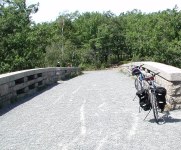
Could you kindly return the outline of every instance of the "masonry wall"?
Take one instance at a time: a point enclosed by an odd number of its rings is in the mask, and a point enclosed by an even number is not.
[[[40,68],[28,70],[19,71],[0,75],[0,107],[10,104],[14,102],[15,102],[21,98],[34,94],[36,92],[41,90],[46,87],[55,83],[59,80],[66,79],[80,74],[81,72],[79,68],[70,67],[66,68],[62,67],[55,67],[53,68]]]

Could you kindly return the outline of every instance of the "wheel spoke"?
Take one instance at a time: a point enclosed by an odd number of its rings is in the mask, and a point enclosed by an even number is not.
[[[156,123],[159,123],[159,119],[158,108],[155,96],[153,93],[150,93],[151,102],[152,106],[153,113]]]

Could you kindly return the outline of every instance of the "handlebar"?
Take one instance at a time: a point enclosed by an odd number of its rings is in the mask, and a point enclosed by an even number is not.
[[[160,73],[161,72],[156,72],[158,73],[154,73],[149,77],[145,77],[145,80],[148,81],[154,80],[154,77]]]
[[[140,65],[138,67],[138,65],[134,67],[133,68],[133,69],[136,68],[140,69],[144,64],[142,64]]]

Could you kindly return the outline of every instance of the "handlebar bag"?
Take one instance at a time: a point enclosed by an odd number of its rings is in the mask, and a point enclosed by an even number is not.
[[[133,68],[132,71],[132,75],[137,75],[141,74],[141,71],[137,68]]]

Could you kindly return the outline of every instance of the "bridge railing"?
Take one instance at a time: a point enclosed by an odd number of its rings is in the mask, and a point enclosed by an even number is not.
[[[168,102],[172,105],[173,109],[180,109],[181,107],[181,69],[175,67],[160,63],[154,62],[131,62],[133,63],[125,64],[122,67],[122,69],[123,71],[130,72],[130,69],[134,66],[143,64],[142,68],[144,69],[146,73],[155,73],[159,72],[159,73],[155,78],[157,84],[166,88],[167,90],[167,98]]]
[[[52,84],[57,82],[59,80],[69,78],[80,74],[81,72],[80,68],[72,67],[53,67],[49,68],[41,68],[26,70],[9,73],[3,74],[0,75],[0,107],[2,107],[9,104],[14,102],[21,98],[32,94]]]

